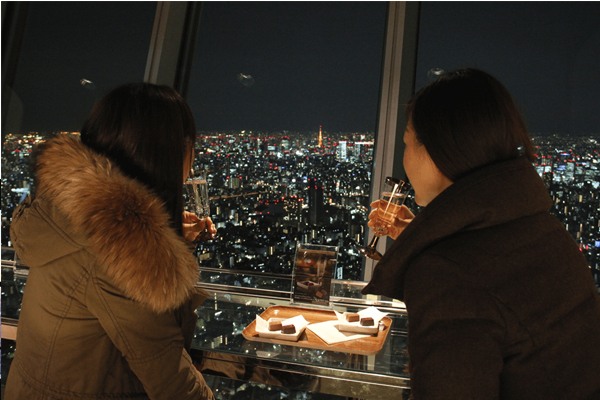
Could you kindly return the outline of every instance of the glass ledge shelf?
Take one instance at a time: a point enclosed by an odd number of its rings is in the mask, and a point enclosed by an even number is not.
[[[381,351],[369,356],[261,342],[247,341],[241,333],[255,318],[270,306],[281,305],[291,305],[291,291],[200,283],[199,286],[209,291],[211,297],[196,310],[198,319],[192,345],[191,354],[198,368],[209,377],[224,378],[222,399],[247,398],[245,393],[271,393],[274,397],[263,398],[336,399],[338,395],[353,398],[406,398],[409,384],[407,342],[407,322],[405,306],[402,302],[376,296],[365,296],[360,293],[366,282],[333,280],[329,309],[354,312],[371,305],[387,313],[392,320],[392,326]],[[2,261],[2,310],[3,340],[15,339],[21,301],[29,270],[15,263]],[[301,393],[317,393],[324,396],[302,397]],[[302,307],[325,308],[304,304],[296,304]],[[15,335],[8,337],[9,328],[15,330]],[[3,361],[9,360],[3,354]]]
[[[409,385],[407,342],[407,319],[403,308],[397,308],[394,312],[386,311],[392,319],[392,328],[381,351],[374,355],[369,356],[246,340],[241,331],[269,306],[278,305],[290,305],[289,299],[248,296],[244,294],[220,292],[216,292],[196,311],[199,317],[192,345],[192,356],[199,361],[199,370],[210,374],[216,370],[230,372],[230,378],[237,379],[248,374],[249,370],[262,372],[255,379],[262,376],[265,380],[261,383],[268,383],[271,374],[276,373],[281,380],[282,375],[292,380],[283,386],[301,390],[306,388],[293,386],[293,377],[299,373],[306,377],[303,382],[317,380],[321,388],[327,393],[357,398],[368,398],[368,391],[379,394],[377,398],[399,398]],[[343,302],[331,304],[338,311],[356,311],[365,306]]]

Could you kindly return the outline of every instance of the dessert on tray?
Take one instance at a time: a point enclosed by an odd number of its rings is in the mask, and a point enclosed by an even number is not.
[[[265,310],[242,331],[245,340],[269,343],[275,343],[307,348],[333,351],[351,354],[372,355],[381,350],[390,331],[392,320],[374,307],[356,312],[339,313],[332,309],[278,305],[271,305]],[[368,333],[341,331],[344,327],[340,325],[350,325],[351,329],[368,330]],[[368,325],[371,317],[373,326],[360,326],[361,317]]]
[[[355,322],[360,320],[360,315],[357,313],[345,313],[347,323],[348,322]]]
[[[368,307],[356,313],[343,313],[335,312],[338,320],[337,329],[343,332],[348,332],[372,334],[376,334],[380,328],[380,322],[387,314],[380,311],[374,307]]]
[[[268,321],[268,330],[271,331],[277,331],[282,329],[282,321],[285,319],[281,318],[269,318]]]
[[[269,318],[267,321],[260,316],[256,315],[256,331],[259,336],[265,338],[270,338],[289,341],[297,341],[309,323],[301,314],[287,319],[281,318]]]

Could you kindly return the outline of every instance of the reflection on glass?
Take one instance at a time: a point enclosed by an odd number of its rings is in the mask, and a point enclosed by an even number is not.
[[[37,144],[60,133],[77,131],[90,111],[96,98],[96,90],[107,90],[127,82],[135,82],[143,80],[157,2],[29,2],[27,6],[27,17],[25,23],[18,26],[24,30],[16,67],[2,80],[3,90],[11,94],[2,100],[2,189],[1,193],[2,237],[2,246],[11,246],[9,234],[12,213],[17,204],[33,189],[33,175],[31,169],[31,154]],[[3,1],[3,29],[6,22],[10,27],[12,13],[5,14]],[[51,66],[47,61],[50,54],[52,59]],[[9,42],[7,48],[14,44]]]
[[[255,83],[254,79],[252,76],[252,75],[242,73],[238,73],[237,78],[238,80],[243,86],[250,87]]]
[[[195,168],[207,168],[209,188],[219,239],[209,244],[200,243],[197,252],[204,270],[209,269],[211,282],[251,287],[292,275],[295,250],[298,243],[317,244],[339,247],[339,255],[333,274],[334,279],[361,280],[364,261],[355,247],[364,245],[371,180],[383,45],[387,4],[375,2],[353,3],[285,3],[209,2],[203,6],[188,97],[200,131]],[[219,275],[219,271],[244,271],[244,276]]]
[[[427,76],[429,80],[434,80],[438,78],[444,74],[445,73],[444,69],[438,67],[434,67],[434,68],[429,69],[427,73]]]
[[[485,70],[506,83],[526,118],[528,131],[533,135],[538,158],[535,163],[538,172],[544,179],[554,203],[551,212],[561,220],[588,260],[598,288],[600,284],[600,213],[599,207],[600,171],[593,166],[599,163],[600,120],[595,105],[600,103],[600,92],[596,72],[598,47],[585,40],[565,44],[564,37],[598,37],[599,27],[597,21],[600,10],[600,2],[580,2],[569,10],[571,23],[557,25],[549,22],[561,19],[565,12],[563,3],[519,2],[510,3],[486,2],[475,8],[467,2],[421,2],[420,11],[415,86],[417,91],[431,80],[434,67],[442,67],[447,70],[470,66]],[[511,28],[509,35],[497,35],[494,30],[504,24],[510,24]],[[502,60],[518,59],[524,61],[515,68]],[[564,98],[566,93],[573,102],[556,102],[555,98]],[[564,118],[577,109],[575,118]],[[486,23],[492,15],[497,24]],[[450,36],[443,32],[454,32]]]

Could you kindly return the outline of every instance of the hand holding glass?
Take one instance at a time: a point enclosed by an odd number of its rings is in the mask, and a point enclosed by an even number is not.
[[[367,247],[360,249],[362,254],[372,259],[377,260],[381,259],[382,255],[376,249],[379,238],[390,234],[390,228],[394,223],[397,215],[398,215],[410,189],[410,185],[403,181],[392,177],[387,177],[384,189],[379,200],[373,221],[372,228],[375,235]]]
[[[191,169],[190,176],[185,180],[186,196],[185,209],[198,217],[198,223],[204,223],[204,230],[198,235],[197,240],[206,240],[211,239],[214,235],[214,228],[210,219],[210,206],[208,192],[208,187],[205,172],[195,173]]]

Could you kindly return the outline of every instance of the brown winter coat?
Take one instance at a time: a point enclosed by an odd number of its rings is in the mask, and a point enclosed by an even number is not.
[[[600,399],[600,300],[586,261],[563,225],[548,212],[551,203],[547,191],[532,165],[524,158],[486,167],[456,182],[432,201],[408,226],[386,253],[375,269],[373,278],[364,291],[405,300],[409,319],[408,346],[411,362],[411,392],[415,400],[444,399],[571,400]]]
[[[198,267],[189,247],[169,225],[169,218],[160,200],[141,184],[126,177],[104,157],[87,149],[77,138],[62,136],[49,141],[37,160],[37,194],[16,209],[10,232],[18,256],[30,268],[19,322],[15,357],[12,363],[5,392],[5,400],[66,399],[212,399],[212,392],[194,366],[185,348],[190,342],[195,324],[195,308],[202,300],[202,293],[195,288],[198,276]]]

